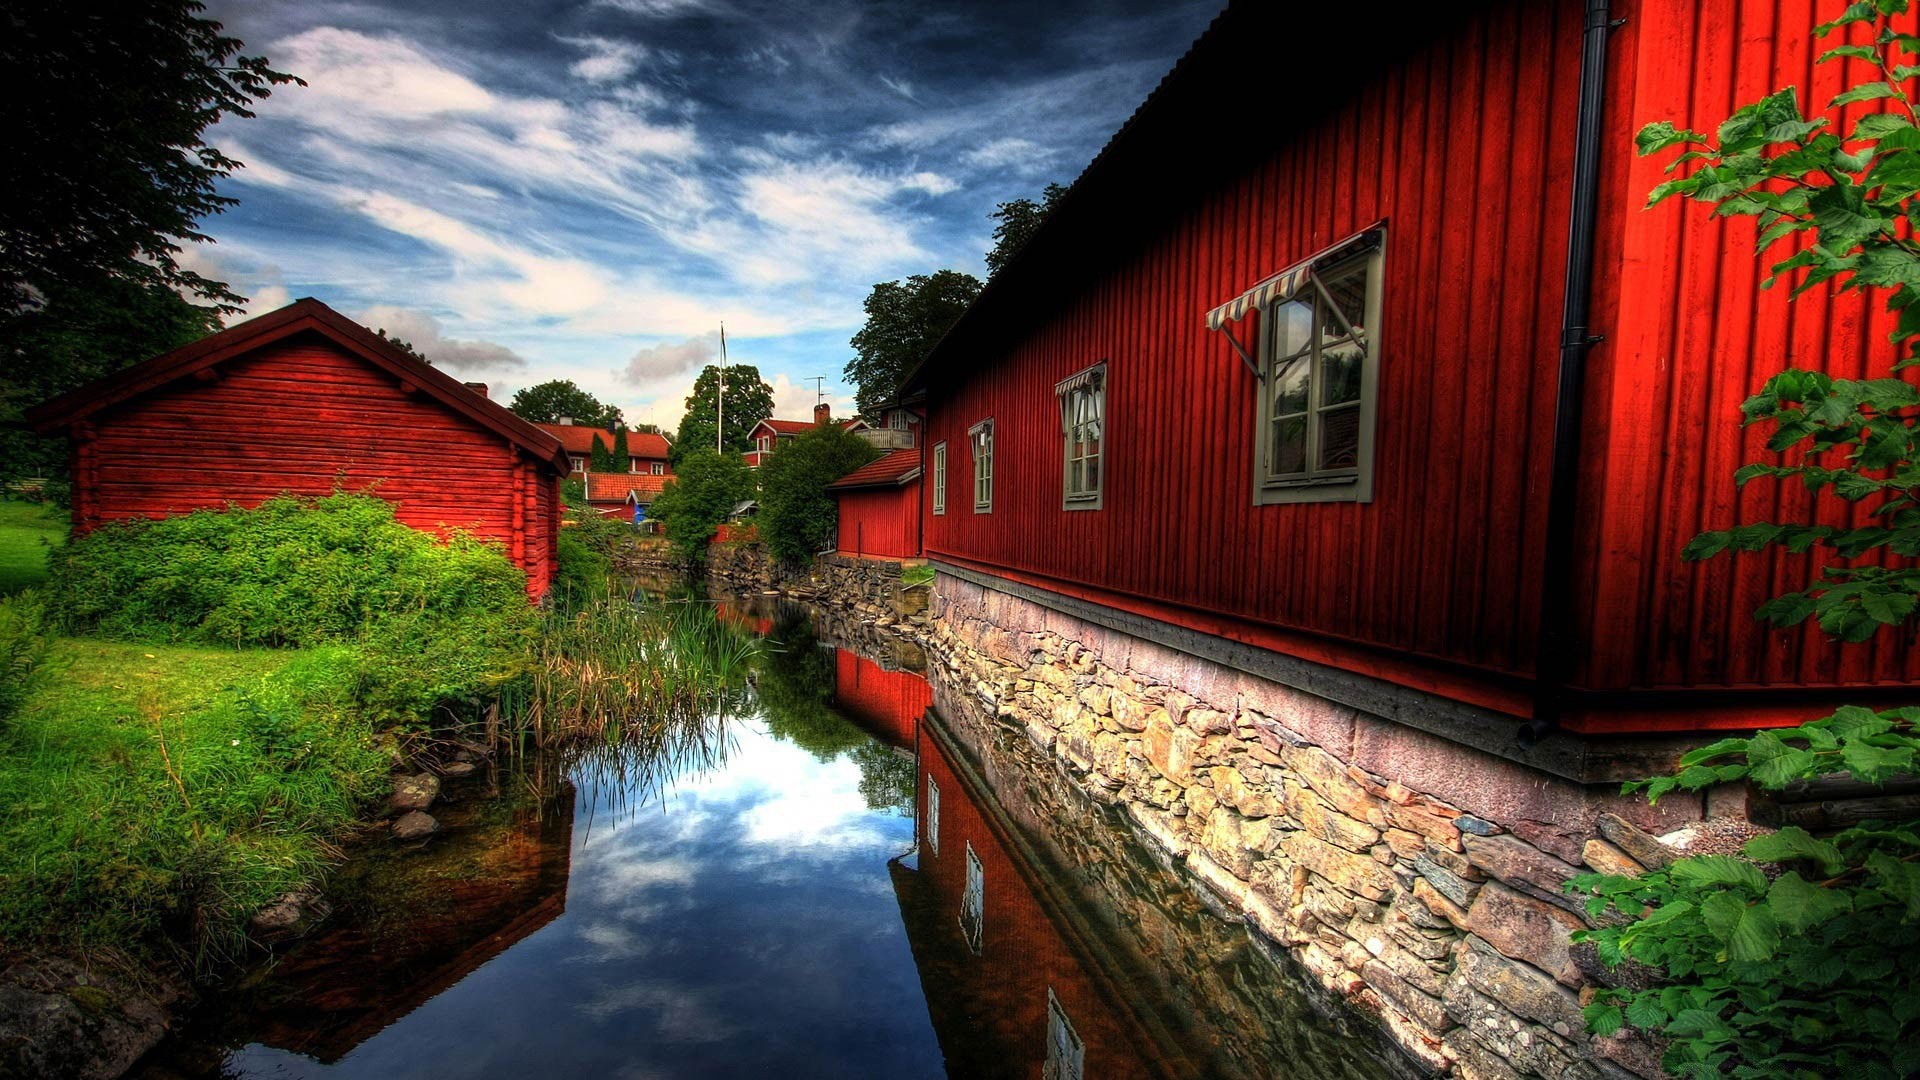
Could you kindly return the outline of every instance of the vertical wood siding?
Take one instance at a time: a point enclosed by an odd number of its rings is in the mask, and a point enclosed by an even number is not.
[[[924,518],[929,553],[1286,629],[1504,672],[1530,671],[1533,651],[1578,58],[1577,4],[1501,4],[1377,78],[1357,83],[1346,103],[1323,116],[1292,120],[1248,110],[1247,138],[1276,140],[1272,154],[1156,228],[1137,252],[1042,306],[1050,313],[1005,351],[931,377],[928,442],[948,442],[948,513]],[[1257,385],[1221,335],[1204,329],[1204,313],[1263,277],[1383,220],[1386,226],[1383,310],[1377,333],[1380,372],[1372,504],[1252,505]],[[1054,382],[1102,360],[1108,364],[1107,486],[1101,511],[1062,510],[1062,448]],[[995,494],[991,514],[972,511],[969,424],[995,418]],[[1258,335],[1252,317],[1234,328],[1244,342]]]
[[[918,482],[898,487],[859,489],[833,492],[838,504],[837,549],[840,554],[896,559],[917,558],[920,554],[918,519]]]
[[[904,670],[888,670],[848,649],[835,649],[834,703],[840,712],[889,745],[909,749],[913,747],[922,714],[931,706],[931,688],[923,676]]]
[[[127,401],[92,417],[93,437],[80,442],[86,494],[76,502],[76,522],[85,526],[118,519],[164,516],[234,503],[249,506],[283,493],[307,496],[366,489],[395,504],[398,521],[440,535],[458,529],[497,543],[528,573],[530,593],[544,594],[553,569],[559,510],[558,486],[544,466],[525,459],[499,436],[456,415],[424,395],[404,393],[394,378],[328,344],[294,339],[222,365],[215,380],[186,379]]]
[[[1882,299],[1815,289],[1789,304],[1787,285],[1762,290],[1766,267],[1792,250],[1780,246],[1765,260],[1755,256],[1753,219],[1717,219],[1702,204],[1675,201],[1641,210],[1672,154],[1638,160],[1622,149],[1607,175],[1607,207],[1618,241],[1612,271],[1600,273],[1599,326],[1612,328],[1590,396],[1589,470],[1583,480],[1588,545],[1578,591],[1587,601],[1585,683],[1605,687],[1862,686],[1920,682],[1920,656],[1913,634],[1883,633],[1867,644],[1843,646],[1826,640],[1814,625],[1778,632],[1754,621],[1751,613],[1765,599],[1809,584],[1820,559],[1771,553],[1720,557],[1702,564],[1682,563],[1678,553],[1697,532],[1744,522],[1807,520],[1812,502],[1798,482],[1757,481],[1737,491],[1731,476],[1743,462],[1787,460],[1764,450],[1765,428],[1741,430],[1739,404],[1771,375],[1788,367],[1818,369],[1842,378],[1887,377],[1895,357]],[[1835,45],[1867,39],[1861,31],[1814,41],[1810,28],[1843,12],[1841,0],[1664,0],[1627,10],[1630,62],[1614,81],[1609,146],[1625,148],[1637,127],[1660,118],[1709,132],[1733,109],[1786,86],[1797,86],[1803,110],[1817,114],[1847,84],[1872,78],[1865,64],[1813,63],[1816,56]],[[1845,109],[1837,130],[1848,131],[1875,103]]]

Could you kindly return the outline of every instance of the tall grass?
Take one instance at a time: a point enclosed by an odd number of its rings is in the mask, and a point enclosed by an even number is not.
[[[611,593],[550,614],[536,640],[529,679],[503,701],[504,710],[521,732],[541,746],[586,739],[642,741],[662,739],[672,732],[700,725],[706,718],[739,710],[757,647],[755,638],[720,621],[709,604],[693,602],[639,602]]]

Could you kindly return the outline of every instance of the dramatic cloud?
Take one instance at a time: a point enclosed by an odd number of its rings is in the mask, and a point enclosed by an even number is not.
[[[1220,0],[1067,0],[1051,5],[982,2],[930,11],[844,0],[597,0],[556,10],[427,0],[391,8],[359,0],[283,6],[212,0],[212,17],[309,86],[278,88],[251,119],[221,123],[211,141],[247,164],[223,189],[242,201],[204,227],[220,240],[217,276],[252,298],[249,314],[310,294],[346,311],[408,313],[433,325],[388,326],[450,367],[522,382],[568,377],[641,420],[672,426],[716,326],[725,321],[735,360],[758,364],[793,416],[809,413],[817,374],[839,410],[853,391],[838,378],[872,284],[945,266],[979,273],[993,205],[1073,177],[1215,12]]]
[[[444,337],[440,321],[427,313],[390,306],[378,306],[359,313],[356,319],[370,327],[387,330],[387,335],[407,342],[434,364],[460,374],[517,373],[527,370],[527,361],[509,348],[492,342]]]
[[[677,342],[660,344],[637,350],[629,360],[624,370],[626,377],[637,383],[651,382],[689,372],[696,371],[719,356],[718,333],[711,336],[696,337]]]

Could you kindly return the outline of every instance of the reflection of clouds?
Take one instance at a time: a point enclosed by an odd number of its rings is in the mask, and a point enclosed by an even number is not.
[[[713,1043],[723,1041],[738,1034],[738,1026],[726,1018],[731,1010],[727,1002],[716,1000],[711,992],[681,986],[644,982],[635,982],[602,989],[578,1005],[579,1011],[600,1022],[629,1013],[644,1012],[650,1017],[654,1029],[660,1036],[684,1043]]]

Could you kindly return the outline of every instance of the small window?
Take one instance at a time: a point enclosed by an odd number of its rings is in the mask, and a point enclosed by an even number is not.
[[[1049,984],[1047,1002],[1048,1029],[1046,1039],[1046,1057],[1042,1073],[1043,1080],[1084,1080],[1085,1047],[1053,990]]]
[[[659,476],[665,474],[665,463],[656,461],[651,463],[651,475]]]
[[[940,792],[930,773],[927,778],[927,806],[925,828],[925,842],[930,854],[938,858],[939,848]]]
[[[994,423],[992,419],[986,419],[969,429],[974,471],[974,509],[976,513],[991,512],[993,499],[993,461]]]
[[[630,473],[638,474],[641,470],[641,462],[639,458],[631,457],[629,458],[630,467]]]
[[[982,865],[968,840],[965,853],[965,882],[959,919],[965,940],[970,950],[977,955],[982,952],[984,921],[984,877]]]
[[[947,465],[947,446],[944,441],[933,447],[932,486],[932,513],[936,515],[944,515],[946,511]]]
[[[1061,410],[1064,450],[1063,503],[1066,510],[1099,509],[1102,502],[1106,364],[1100,364],[1080,372],[1056,385]]]
[[[571,468],[573,472],[586,472],[586,458],[578,456],[570,456]]]
[[[907,429],[908,423],[906,411],[897,409],[889,411],[887,419],[889,430],[903,431]]]
[[[759,451],[763,453],[768,452],[771,448],[771,438],[764,435],[759,437],[757,443]]]
[[[1381,248],[1377,246],[1309,267],[1292,299],[1273,305],[1266,313],[1262,349],[1261,421],[1256,498],[1259,503],[1371,500],[1372,434],[1377,377],[1377,341],[1382,269]]]

